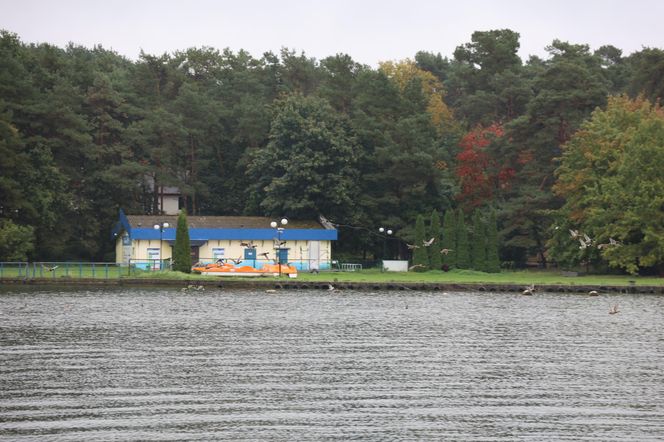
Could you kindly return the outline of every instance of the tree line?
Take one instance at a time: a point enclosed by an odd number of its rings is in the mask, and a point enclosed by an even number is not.
[[[491,273],[499,272],[501,267],[499,252],[499,244],[496,215],[493,210],[487,214],[477,208],[472,213],[472,222],[469,226],[466,222],[466,217],[462,209],[448,209],[441,224],[439,212],[433,210],[428,227],[422,214],[417,216],[415,224],[415,240],[413,244],[405,244],[412,252],[413,264],[410,268],[415,271],[467,269]]]
[[[322,215],[340,226],[337,253],[365,257],[379,256],[383,242],[369,231],[382,225],[395,229],[403,240],[389,243],[395,254],[408,255],[407,243],[415,241],[415,221],[420,213],[496,213],[500,260],[522,266],[534,256],[543,267],[550,263],[608,265],[631,271],[662,268],[662,206],[658,206],[656,165],[662,158],[661,112],[658,102],[664,92],[664,50],[649,47],[624,57],[620,49],[608,45],[591,52],[589,46],[555,40],[546,49],[549,57],[518,58],[519,34],[507,29],[473,33],[471,41],[458,46],[451,57],[420,51],[412,59],[385,62],[374,68],[360,64],[344,53],[318,60],[288,49],[255,57],[246,52],[200,47],[159,55],[142,53],[135,62],[102,47],[85,48],[73,43],[62,49],[48,44],[25,44],[12,32],[0,31],[0,259],[113,259],[111,232],[121,206],[129,213],[157,214],[159,186],[178,186],[189,215],[258,215],[312,218]],[[594,248],[581,248],[570,232],[579,230],[596,242]],[[615,219],[619,205],[630,205],[631,224]],[[621,246],[596,248],[611,239]],[[639,166],[637,158],[653,160]],[[624,128],[632,138],[619,135]],[[613,212],[605,208],[615,200]]]

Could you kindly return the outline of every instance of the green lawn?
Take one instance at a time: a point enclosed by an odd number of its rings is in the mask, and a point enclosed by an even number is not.
[[[594,275],[567,277],[559,271],[539,271],[535,270],[509,271],[494,274],[465,270],[454,270],[449,272],[433,271],[420,273],[412,272],[382,272],[378,270],[363,270],[354,272],[323,272],[316,274],[305,272],[299,273],[297,280],[317,282],[376,282],[380,283],[399,282],[422,283],[486,283],[526,285],[535,284],[592,285],[629,285],[630,281],[634,281],[639,285],[651,285],[660,286],[664,285],[664,278],[650,277],[640,277],[625,275]],[[164,271],[165,272],[145,272],[133,277],[161,279],[234,280],[246,280],[246,277],[220,277]],[[274,277],[263,277],[259,279],[269,279]],[[287,276],[282,276],[283,280],[288,280]]]
[[[37,278],[60,279],[79,279],[86,278],[103,279],[116,278],[127,276],[127,268],[122,268],[112,263],[77,263],[62,262],[58,263],[44,263],[43,265],[31,263],[27,266],[10,263],[3,263],[0,267],[0,278]]]
[[[538,270],[506,271],[494,274],[465,270],[454,270],[449,272],[433,271],[420,273],[414,272],[383,272],[377,269],[352,272],[323,272],[316,274],[301,272],[298,276],[299,281],[326,282],[368,282],[387,283],[392,282],[415,283],[485,283],[526,285],[535,284],[592,285],[629,285],[631,280],[640,285],[649,285],[660,286],[664,285],[664,277],[641,277],[625,275],[607,275],[563,276],[562,272],[557,270],[544,271]],[[56,266],[29,266],[28,277],[56,279],[94,278],[99,279],[122,278],[184,280],[221,280],[226,279],[241,280],[247,278],[237,277],[232,278],[226,277],[204,276],[198,274],[187,274],[170,271],[149,271],[133,270],[130,275],[127,268],[113,265],[60,263]],[[5,266],[0,269],[0,278],[26,278],[26,269],[13,266]],[[281,277],[286,280],[286,275]],[[266,279],[274,277],[262,277]]]
[[[605,285],[629,285],[631,280],[640,285],[664,285],[664,278],[650,277],[642,277],[611,275],[594,275],[567,277],[559,271],[539,271],[535,270],[509,271],[494,274],[465,270],[455,270],[447,272],[437,271],[432,271],[420,273],[412,272],[382,272],[378,270],[364,270],[356,272],[323,273],[319,274],[301,273],[297,278],[306,281],[369,282],[456,283],[485,283],[508,284],[521,284],[525,285],[534,284]]]

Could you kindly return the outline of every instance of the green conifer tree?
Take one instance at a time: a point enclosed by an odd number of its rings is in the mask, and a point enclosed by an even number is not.
[[[486,236],[486,230],[479,210],[475,210],[473,214],[473,224],[471,246],[472,253],[471,256],[471,262],[473,270],[482,271],[486,271],[486,249],[487,245]]]
[[[434,238],[434,242],[427,248],[429,253],[429,261],[431,269],[436,270],[440,270],[442,266],[442,256],[440,251],[442,247],[442,235],[440,221],[440,217],[437,210],[433,210],[431,216],[429,238]]]
[[[464,214],[462,210],[458,208],[457,215],[456,231],[457,237],[457,267],[460,269],[466,269],[470,268],[471,263],[467,228],[465,224]]]
[[[415,245],[419,246],[413,250],[413,262],[414,270],[419,272],[429,270],[429,259],[427,250],[423,245],[425,238],[425,227],[423,215],[418,215],[415,227]]]
[[[486,247],[487,261],[486,271],[490,273],[496,273],[500,272],[500,263],[498,242],[497,223],[495,211],[492,210],[487,227],[487,232],[486,236],[487,240]]]
[[[178,218],[175,243],[173,252],[174,264],[173,269],[181,272],[190,273],[192,268],[189,233],[185,210],[183,209],[180,213]]]
[[[452,209],[448,209],[445,213],[443,221],[443,237],[441,250],[443,250],[442,259],[442,264],[450,269],[456,267],[456,251],[457,247],[456,224],[456,218],[455,213]]]

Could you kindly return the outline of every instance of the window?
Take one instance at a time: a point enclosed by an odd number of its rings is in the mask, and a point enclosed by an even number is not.
[[[218,261],[216,260],[223,259],[225,256],[225,248],[213,248],[212,250],[213,260]]]

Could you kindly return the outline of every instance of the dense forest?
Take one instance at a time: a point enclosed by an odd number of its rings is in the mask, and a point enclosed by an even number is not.
[[[471,41],[458,46],[451,58],[419,51],[412,60],[387,61],[374,68],[356,63],[349,55],[339,54],[318,60],[288,49],[256,57],[244,52],[201,47],[160,55],[143,54],[134,62],[104,48],[23,43],[17,35],[2,30],[0,40],[0,260],[113,260],[111,232],[120,208],[135,214],[154,214],[159,209],[155,188],[177,186],[189,215],[262,215],[313,218],[322,215],[339,226],[340,239],[335,246],[336,254],[371,258],[387,246],[391,255],[407,255],[406,242],[414,240],[416,219],[434,212],[496,215],[501,259],[504,266],[522,266],[535,259],[540,265],[591,266],[596,269],[616,268],[632,272],[664,270],[664,113],[658,103],[664,92],[664,50],[649,47],[627,56],[611,45],[593,51],[586,45],[553,40],[544,59],[532,55],[526,62],[518,57],[519,34],[508,29],[473,33]],[[386,242],[376,233],[379,226],[390,227],[398,240]]]

